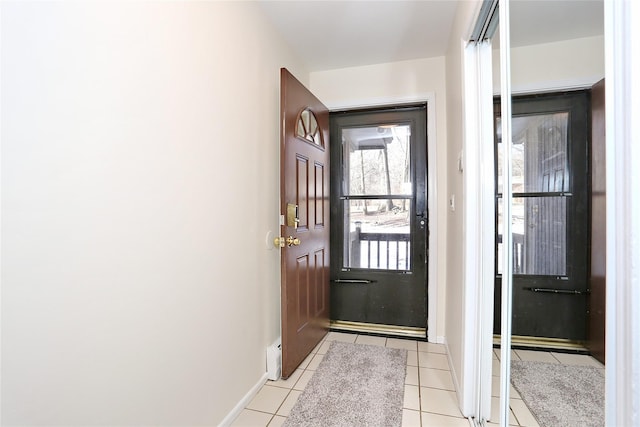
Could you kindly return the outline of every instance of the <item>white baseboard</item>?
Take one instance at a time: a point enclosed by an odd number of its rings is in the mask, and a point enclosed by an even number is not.
[[[443,336],[436,336],[434,337],[429,335],[428,342],[432,343],[441,344],[445,344],[445,337]]]
[[[450,352],[448,343],[443,336],[443,344],[445,345],[446,353],[447,358],[454,387],[455,391],[459,400],[461,396],[460,391],[460,384],[458,378],[458,372],[454,368],[454,364]]]
[[[266,382],[268,378],[266,371],[259,380],[247,393],[235,406],[219,424],[220,427],[225,427],[230,426],[233,422],[240,414],[260,390]]]

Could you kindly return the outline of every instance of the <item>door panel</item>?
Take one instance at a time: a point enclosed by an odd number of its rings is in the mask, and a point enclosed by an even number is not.
[[[331,116],[332,150],[332,164],[337,172],[332,177],[332,252],[331,319],[337,321],[409,327],[426,331],[426,145],[426,105],[400,108],[336,113]]]
[[[513,213],[513,335],[585,342],[586,338],[589,255],[588,251],[589,191],[589,173],[588,152],[590,145],[589,130],[588,91],[579,92],[517,97],[513,98],[513,161],[512,165]],[[497,152],[497,233],[502,229],[501,152],[499,106],[496,106]],[[499,332],[500,325],[502,236],[498,234],[497,239],[495,306],[495,318],[494,331]]]
[[[280,236],[291,239],[283,244],[281,258],[282,371],[283,378],[288,378],[326,334],[329,326],[329,181],[329,118],[327,108],[285,69],[281,69],[281,114],[282,118],[281,141],[281,212],[284,218]]]
[[[605,82],[602,80],[592,87],[592,154],[591,163],[592,167],[591,220],[591,261],[590,282],[591,292],[589,296],[589,348],[593,356],[601,362],[605,364],[605,318],[606,296],[606,186],[605,125]]]

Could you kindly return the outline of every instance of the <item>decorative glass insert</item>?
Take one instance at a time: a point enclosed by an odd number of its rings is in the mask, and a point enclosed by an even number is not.
[[[324,147],[320,130],[314,113],[310,109],[306,108],[299,113],[296,123],[296,136],[313,144]]]

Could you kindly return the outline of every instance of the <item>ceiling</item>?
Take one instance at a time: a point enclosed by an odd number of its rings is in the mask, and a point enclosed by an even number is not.
[[[461,0],[404,0],[382,1],[352,0],[330,1],[297,0],[282,1],[260,0],[259,5],[297,55],[306,63],[310,71],[316,71],[420,58],[442,56],[446,53],[457,6]],[[511,43],[513,47],[603,34],[603,0],[511,0]]]

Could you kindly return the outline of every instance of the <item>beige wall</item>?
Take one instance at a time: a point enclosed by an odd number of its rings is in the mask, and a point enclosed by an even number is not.
[[[597,36],[514,48],[511,49],[511,76],[513,93],[535,92],[576,88],[590,87],[604,77],[604,36]],[[499,93],[500,84],[499,67],[499,52],[496,48],[493,52],[493,70],[494,92]]]
[[[435,98],[435,128],[437,144],[436,160],[433,164],[437,165],[437,198],[438,210],[436,214],[436,226],[438,230],[438,242],[434,252],[438,254],[438,275],[437,279],[438,289],[436,336],[441,340],[444,336],[445,295],[446,281],[445,256],[440,255],[446,252],[446,236],[444,232],[446,225],[446,145],[447,138],[446,119],[446,99],[444,57],[437,57],[332,70],[310,73],[310,88],[317,97],[331,109],[359,106],[372,106],[388,103],[388,99],[403,100],[414,100],[425,94],[433,94]]]
[[[227,2],[35,3],[3,3],[1,20],[2,102],[2,425],[217,425],[265,374],[265,347],[279,335],[279,253],[266,248],[265,233],[278,230],[279,158],[279,67],[286,66],[307,84],[308,72],[289,52],[252,2]]]

